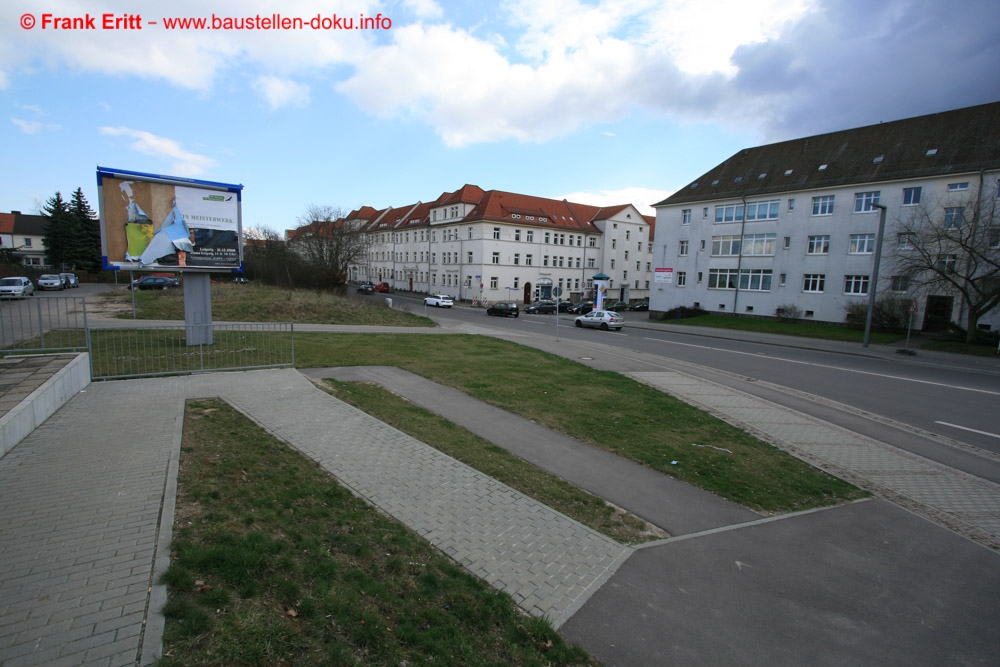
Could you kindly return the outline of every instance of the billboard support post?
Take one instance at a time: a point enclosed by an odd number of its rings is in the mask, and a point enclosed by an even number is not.
[[[188,346],[211,345],[213,341],[211,296],[211,283],[209,274],[203,273],[186,273],[184,277],[183,291],[185,320],[186,342]]]

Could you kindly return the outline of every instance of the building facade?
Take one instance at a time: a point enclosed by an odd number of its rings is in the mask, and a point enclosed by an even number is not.
[[[19,211],[13,211],[8,214],[0,214],[0,247],[12,249],[14,258],[23,265],[35,268],[44,268],[49,267],[49,263],[44,242],[45,231],[47,220],[44,216],[23,214]]]
[[[913,235],[904,232],[916,222],[956,227],[973,209],[987,213],[975,220],[996,230],[1000,220],[993,216],[1000,193],[1000,102],[742,150],[657,205],[651,311],[666,312],[678,307],[696,307],[711,312],[774,317],[790,311],[818,321],[843,322],[851,302],[866,302],[874,283],[878,295],[895,294],[912,301],[913,326],[929,328],[932,322],[964,322],[964,303],[954,291],[941,286],[923,287],[919,275],[900,272]],[[886,208],[877,280],[874,273],[881,209]],[[981,328],[997,330],[1000,316],[995,310],[979,322]],[[987,234],[987,254],[1000,248],[1000,233]],[[940,262],[961,262],[963,258],[945,252]]]
[[[486,191],[472,184],[443,194],[431,202],[378,210],[367,206],[351,212],[338,224],[343,228],[363,231],[367,238],[367,253],[347,269],[350,282],[388,282],[393,289],[424,293],[447,293],[461,300],[517,301],[525,304],[552,297],[554,287],[562,288],[562,298],[576,301],[593,297],[593,277],[602,272],[610,277],[608,298],[632,301],[648,298],[652,280],[652,238],[654,219],[641,215],[633,204],[599,207],[494,190]],[[297,230],[290,230],[287,236],[294,240]]]

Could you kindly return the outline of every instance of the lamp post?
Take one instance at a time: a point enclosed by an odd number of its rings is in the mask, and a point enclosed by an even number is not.
[[[877,282],[879,271],[884,230],[887,210],[887,206],[876,203],[872,203],[873,207],[879,209],[879,223],[877,232],[873,272],[870,282],[870,286],[869,299],[863,341],[863,347],[868,348],[874,307],[876,298],[877,286]]]

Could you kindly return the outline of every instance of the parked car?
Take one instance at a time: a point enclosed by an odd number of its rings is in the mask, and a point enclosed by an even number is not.
[[[62,279],[64,284],[66,288],[79,288],[79,281],[77,277],[74,273],[63,272],[59,274]]]
[[[569,312],[570,308],[572,308],[574,304],[570,301],[563,300],[558,302],[558,312]]]
[[[629,308],[630,311],[649,311],[649,302],[647,298],[641,301],[631,305]]]
[[[524,313],[537,314],[548,314],[555,313],[557,309],[556,303],[544,301],[531,304],[524,309]]]
[[[32,295],[35,290],[33,283],[26,277],[7,277],[0,280],[0,298],[24,298]]]
[[[232,284],[249,284],[250,280],[244,276],[235,276],[232,280]]]
[[[576,317],[574,321],[577,327],[600,328],[604,330],[608,330],[613,329],[619,332],[624,325],[624,317],[615,312],[607,311],[592,311],[589,313]]]
[[[569,308],[567,311],[572,314],[582,315],[588,313],[593,310],[594,306],[592,302],[582,302]]]
[[[370,294],[374,293],[375,289],[374,283],[370,282],[363,282],[358,284],[356,288],[357,293],[362,294]]]
[[[385,282],[381,282],[374,286],[374,291],[384,293],[389,293],[391,290],[389,283]]]
[[[129,289],[142,291],[149,290],[164,290],[172,288],[179,287],[179,283],[176,279],[163,276],[149,275],[134,281],[130,284]]]
[[[517,304],[513,302],[496,302],[488,307],[485,314],[492,316],[501,316],[506,317],[508,316],[519,317],[519,308]]]
[[[442,294],[433,294],[424,298],[424,304],[439,307],[451,308],[453,305],[453,300],[451,296]]]
[[[51,290],[60,291],[65,288],[65,283],[59,274],[43,274],[38,279],[37,284],[39,290]]]
[[[609,303],[604,304],[604,310],[615,312],[623,312],[628,311],[630,307],[628,302],[624,301],[618,301],[613,303],[607,304]]]

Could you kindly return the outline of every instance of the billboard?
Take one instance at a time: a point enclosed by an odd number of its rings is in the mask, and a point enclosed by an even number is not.
[[[241,186],[97,167],[97,173],[103,264],[106,269],[193,271],[242,271],[242,247]]]

